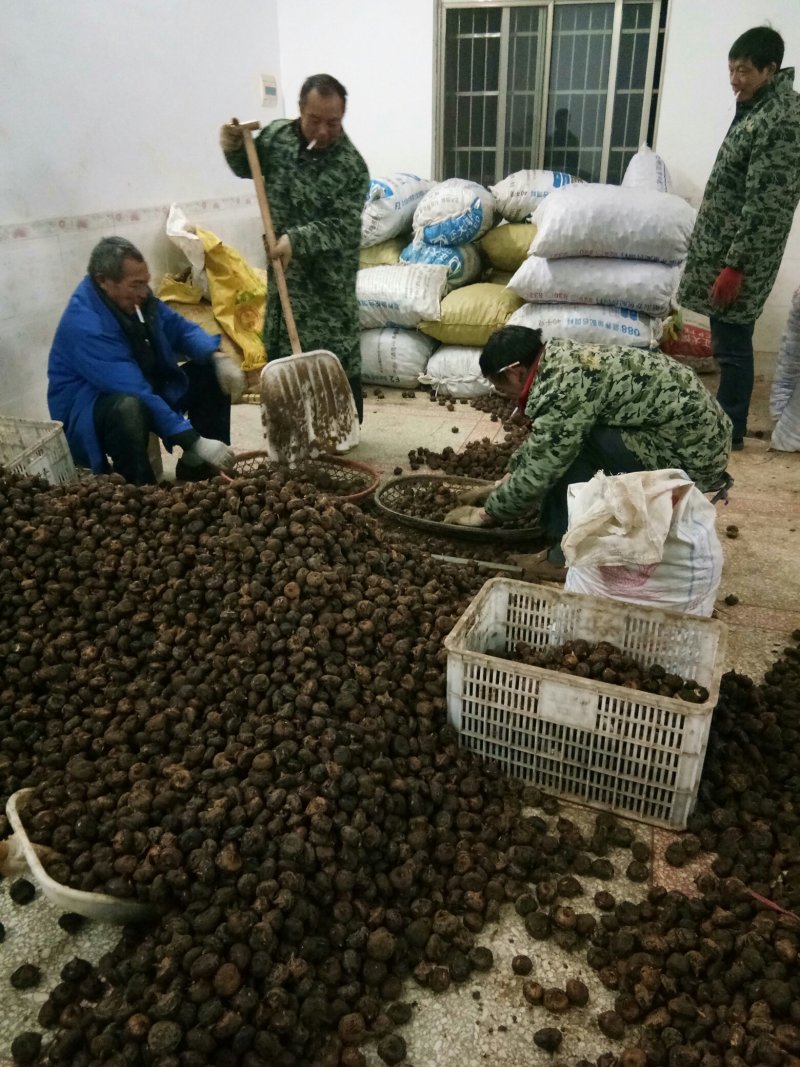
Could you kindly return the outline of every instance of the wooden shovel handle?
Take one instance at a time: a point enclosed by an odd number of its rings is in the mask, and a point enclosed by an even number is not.
[[[254,183],[265,232],[268,253],[276,282],[293,355],[300,354],[302,350],[294,317],[282,263],[278,258],[274,258],[277,241],[271,217],[264,180],[255,144],[251,132],[260,130],[259,122],[240,123],[234,118],[231,125],[241,126],[243,142]]]

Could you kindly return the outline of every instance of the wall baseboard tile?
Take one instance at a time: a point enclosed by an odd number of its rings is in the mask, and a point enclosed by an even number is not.
[[[116,211],[112,210],[85,215],[58,217],[23,223],[0,225],[0,243],[31,238],[54,237],[70,234],[86,233],[103,230],[108,231],[124,225],[153,222],[161,223],[165,220],[172,204]],[[214,198],[185,203],[178,202],[188,218],[201,213],[231,210],[246,207],[254,207],[258,204],[254,194],[234,197]]]

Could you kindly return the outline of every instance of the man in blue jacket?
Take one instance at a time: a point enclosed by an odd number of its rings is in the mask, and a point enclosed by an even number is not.
[[[198,480],[232,464],[235,455],[230,447],[230,403],[243,393],[244,376],[235,363],[218,350],[220,335],[210,335],[154,297],[149,287],[150,276],[144,257],[129,240],[115,236],[101,239],[91,253],[86,276],[75,290],[57,328],[48,363],[48,401],[51,417],[62,422],[74,460],[98,474],[112,469],[133,484],[153,484],[156,480],[148,456],[149,435],[155,433],[170,451],[176,444],[184,450],[175,470],[180,480]]]

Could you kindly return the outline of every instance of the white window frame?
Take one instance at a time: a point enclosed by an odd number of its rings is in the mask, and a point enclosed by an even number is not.
[[[437,0],[435,19],[434,65],[434,127],[433,148],[434,174],[438,181],[451,176],[443,173],[444,141],[443,137],[445,97],[444,89],[446,20],[448,10],[460,8],[492,8],[533,7],[546,9],[544,41],[539,54],[542,64],[535,104],[538,133],[536,151],[532,148],[531,169],[541,169],[544,161],[554,17],[555,6],[565,4],[613,4],[614,8],[601,162],[600,182],[606,182],[610,156],[623,11],[626,0]],[[652,0],[651,22],[638,144],[646,142],[650,123],[661,10],[664,0]],[[496,162],[496,181],[505,176],[502,172],[502,162],[505,150],[505,115],[506,93],[503,88],[498,99]],[[506,86],[507,74],[509,13],[506,9],[502,17],[499,86]],[[632,3],[643,0],[627,0]]]

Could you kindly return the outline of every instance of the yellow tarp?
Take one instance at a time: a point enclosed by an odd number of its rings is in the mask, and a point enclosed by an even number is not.
[[[205,253],[205,268],[208,279],[211,302],[215,317],[220,326],[242,350],[242,369],[246,371],[261,369],[265,362],[265,353],[262,338],[266,293],[266,279],[247,263],[241,255],[210,232],[196,226],[195,232],[202,242]]]

